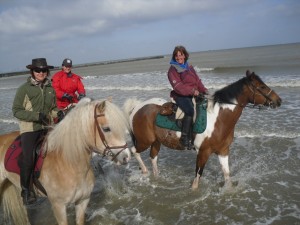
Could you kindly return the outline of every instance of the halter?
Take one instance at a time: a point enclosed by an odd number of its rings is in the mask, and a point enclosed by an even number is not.
[[[105,147],[104,151],[102,156],[104,157],[106,156],[110,156],[112,157],[111,161],[114,161],[119,154],[127,148],[127,142],[125,145],[121,146],[116,146],[110,147],[107,143],[105,136],[97,121],[97,118],[100,117],[105,116],[105,114],[103,113],[97,115],[97,111],[96,111],[98,104],[97,104],[94,109],[95,128],[95,131],[97,127],[98,133],[99,135],[101,140]],[[121,150],[115,154],[112,151],[112,149],[118,149],[121,148]],[[96,135],[95,137],[95,147],[96,145]]]

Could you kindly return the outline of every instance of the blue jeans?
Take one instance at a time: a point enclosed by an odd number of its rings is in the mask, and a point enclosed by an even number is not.
[[[194,105],[192,101],[193,96],[177,96],[175,100],[176,104],[180,107],[185,114],[185,116],[188,116],[193,117],[194,113]]]

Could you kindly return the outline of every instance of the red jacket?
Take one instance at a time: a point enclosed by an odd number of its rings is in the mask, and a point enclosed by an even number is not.
[[[205,93],[207,90],[204,86],[201,80],[194,69],[193,66],[190,65],[188,69],[183,71],[184,72],[179,73],[175,67],[175,66],[171,65],[168,72],[168,78],[170,83],[173,88],[171,92],[171,97],[175,98],[178,96],[193,96],[195,90],[197,90],[201,93]]]
[[[58,71],[60,72],[55,73],[52,78],[52,85],[55,90],[56,94],[57,103],[57,107],[61,109],[66,107],[71,103],[77,103],[78,101],[78,96],[75,94],[84,94],[85,96],[85,89],[83,84],[81,80],[83,78],[78,75],[73,73],[71,74],[73,75],[69,76],[63,71]],[[69,100],[61,97],[66,93],[73,97],[73,102],[69,102]]]

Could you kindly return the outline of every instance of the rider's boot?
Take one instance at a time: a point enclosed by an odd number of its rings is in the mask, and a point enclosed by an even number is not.
[[[190,150],[192,149],[191,136],[192,122],[193,118],[190,116],[184,116],[182,123],[181,136],[179,142],[180,140],[181,145],[183,145],[185,149]]]

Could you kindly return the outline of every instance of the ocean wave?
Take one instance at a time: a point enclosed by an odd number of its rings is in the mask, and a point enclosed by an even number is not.
[[[200,73],[201,72],[205,72],[214,71],[215,68],[203,68],[196,66],[194,68],[196,72]]]
[[[11,124],[18,124],[18,121],[15,119],[1,119],[0,117],[0,123]]]
[[[113,90],[130,91],[140,90],[147,91],[155,91],[164,90],[168,90],[171,88],[163,86],[165,87],[143,86],[133,86],[129,87],[119,86],[114,86],[98,87],[92,86],[94,87],[86,87],[87,90]]]
[[[236,139],[237,138],[259,138],[266,137],[283,138],[290,139],[299,138],[300,136],[300,134],[298,133],[293,133],[289,132],[283,133],[277,133],[259,134],[249,133],[239,132],[241,133],[237,132],[235,134]]]

